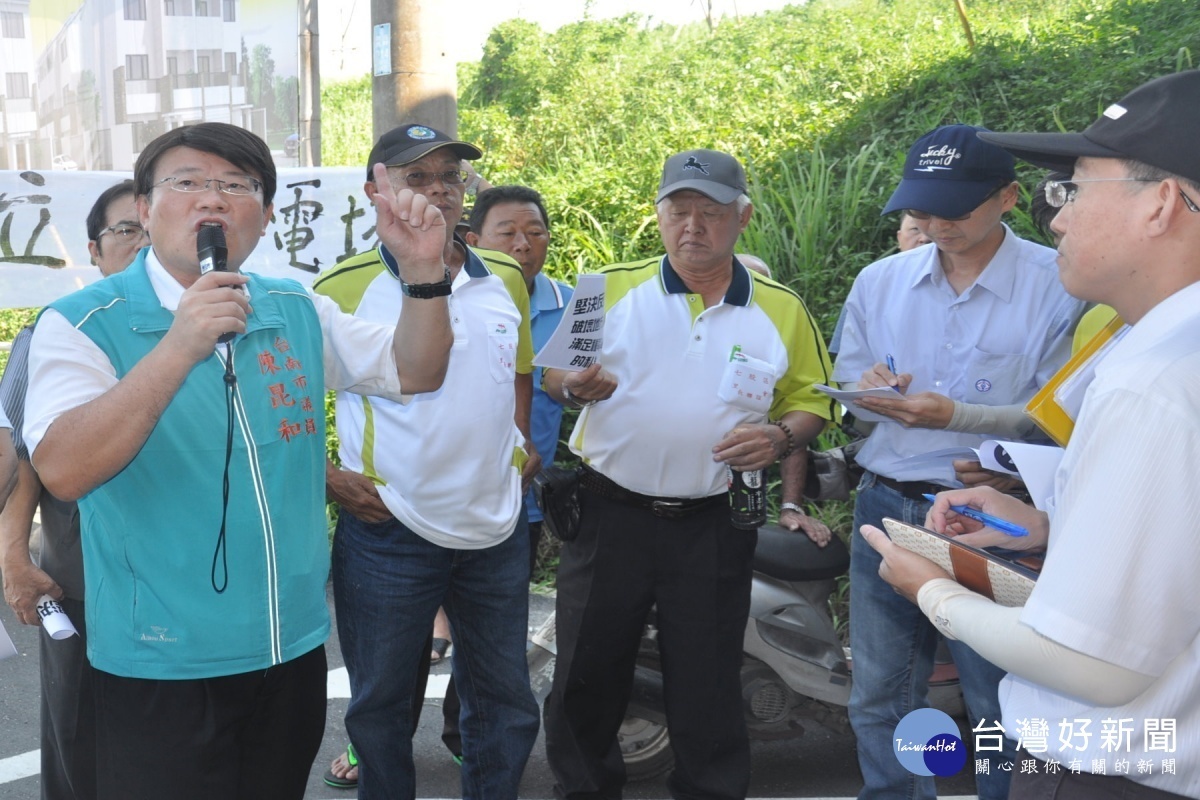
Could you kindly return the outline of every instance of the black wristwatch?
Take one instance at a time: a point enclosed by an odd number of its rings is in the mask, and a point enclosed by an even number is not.
[[[451,295],[451,281],[450,270],[446,267],[443,280],[438,282],[415,284],[407,283],[400,277],[400,285],[403,294],[408,297],[420,299],[427,299]]]

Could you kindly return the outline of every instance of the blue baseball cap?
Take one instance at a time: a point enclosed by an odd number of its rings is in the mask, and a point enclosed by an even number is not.
[[[1002,148],[984,141],[977,134],[988,129],[966,125],[949,125],[937,128],[925,134],[910,148],[906,160],[902,179],[883,210],[883,215],[908,208],[945,218],[961,217],[974,211],[995,189],[1016,180],[1014,158]]]

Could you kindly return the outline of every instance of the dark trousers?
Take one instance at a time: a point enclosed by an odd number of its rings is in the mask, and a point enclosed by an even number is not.
[[[1087,773],[1072,774],[1066,765],[1060,765],[1055,772],[1048,771],[1046,762],[1023,750],[1019,750],[1013,772],[1008,800],[1184,800],[1184,796],[1155,788],[1133,781],[1121,775],[1095,775]],[[1022,772],[1021,765],[1035,760],[1035,770]]]
[[[620,798],[626,775],[616,737],[628,704],[642,630],[649,610],[656,605],[666,715],[676,761],[667,786],[673,798],[745,798],[749,782],[750,758],[740,687],[743,633],[749,610],[752,556],[758,534],[732,528],[727,506],[719,505],[683,519],[664,519],[644,510],[623,506],[586,491],[582,495],[582,525],[577,539],[564,544],[560,556],[556,613],[558,655],[553,685],[545,705],[546,754],[557,781],[556,793],[563,798]]]
[[[98,800],[214,800],[300,800],[304,797],[308,776],[323,737],[326,705],[327,665],[323,646],[293,660],[269,669],[217,678],[173,681],[126,678],[96,670],[98,785]]]
[[[83,601],[64,598],[59,601],[80,635],[53,641],[43,628],[40,633],[41,725],[41,796],[47,800],[90,800],[96,796],[96,754],[94,672],[86,657],[86,630]]]

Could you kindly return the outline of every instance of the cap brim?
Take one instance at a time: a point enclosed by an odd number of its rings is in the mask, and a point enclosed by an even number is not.
[[[459,158],[469,160],[476,160],[482,157],[482,151],[474,146],[464,142],[452,141],[448,142],[436,142],[422,143],[409,148],[394,155],[390,158],[382,162],[387,166],[396,166],[408,164],[421,158],[437,149],[450,148]]]
[[[930,179],[926,180],[907,178],[902,180],[882,211],[881,216],[898,211],[913,209],[947,219],[959,217],[970,213],[982,203],[999,185],[999,179],[984,181],[961,181]]]
[[[1113,158],[1124,159],[1126,155],[1094,142],[1081,133],[1009,133],[979,132],[978,138],[1002,148],[1018,158],[1044,169],[1069,173],[1073,172],[1076,160],[1080,157]]]
[[[711,181],[703,180],[683,180],[660,189],[655,202],[660,202],[670,195],[682,191],[688,190],[701,193],[718,203],[727,204],[734,202],[737,198],[746,192],[742,190]]]

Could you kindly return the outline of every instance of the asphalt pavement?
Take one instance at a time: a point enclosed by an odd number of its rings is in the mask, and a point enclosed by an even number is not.
[[[6,604],[0,610],[0,619],[11,635],[19,655],[0,662],[0,800],[38,800],[39,695],[37,629],[19,624]],[[752,798],[853,798],[861,786],[853,736],[815,729],[798,739],[753,742]],[[458,768],[441,742],[441,698],[449,678],[449,664],[434,666],[424,712],[414,741],[418,798],[460,798]],[[330,675],[330,696],[324,741],[309,778],[306,800],[331,800],[355,797],[352,791],[331,789],[322,782],[322,774],[347,742],[344,725],[348,687],[335,632],[327,646]],[[544,743],[540,737],[525,771],[520,797],[532,800],[553,799],[553,778],[545,760]],[[628,785],[624,795],[631,800],[670,797],[662,777]],[[973,794],[973,777],[963,775],[938,782],[943,797]],[[553,598],[530,594],[530,627],[535,630],[553,609]]]

